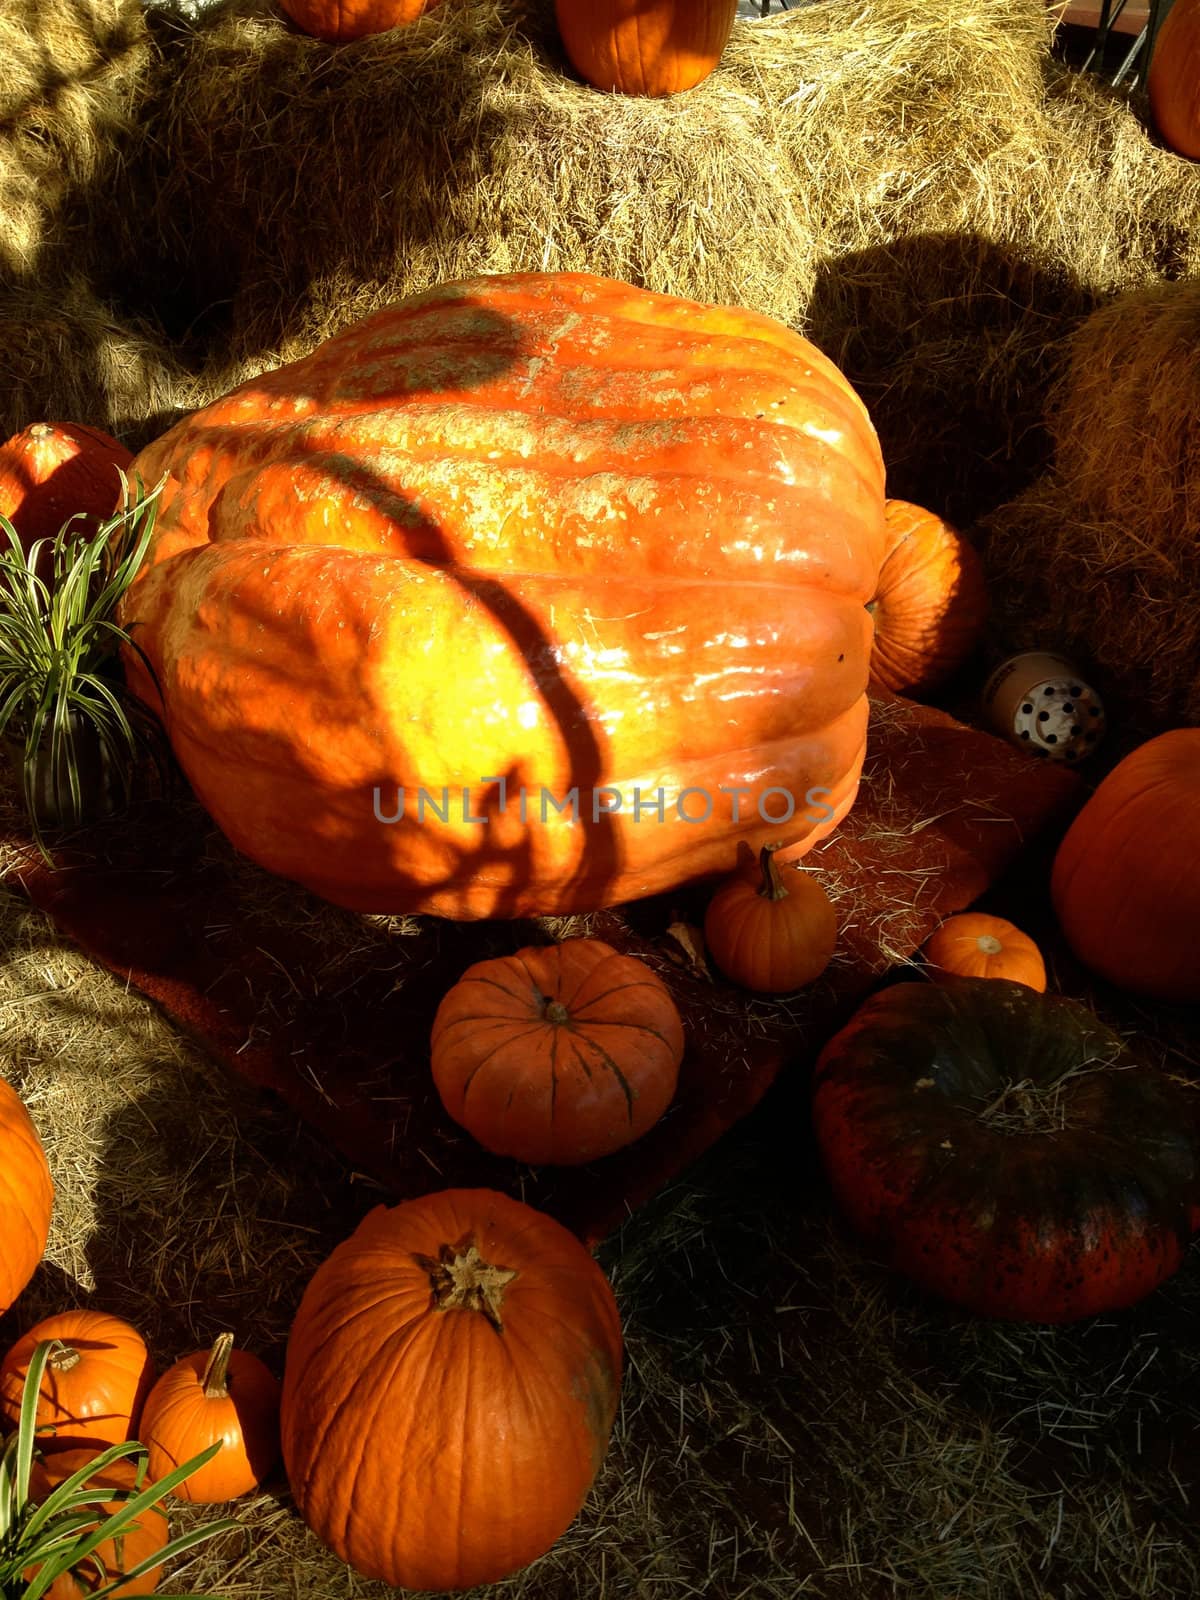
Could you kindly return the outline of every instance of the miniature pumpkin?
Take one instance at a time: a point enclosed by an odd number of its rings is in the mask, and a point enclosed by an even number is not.
[[[767,845],[759,853],[756,871],[751,876],[745,863],[717,889],[708,904],[704,921],[705,944],[715,964],[727,978],[744,988],[761,993],[787,993],[815,981],[828,966],[837,942],[837,916],[830,899],[818,881],[802,869],[780,868],[774,858],[774,846]]]
[[[210,1350],[186,1354],[156,1381],[143,1406],[138,1437],[148,1450],[150,1478],[158,1480],[220,1439],[222,1447],[215,1457],[177,1486],[174,1496],[190,1502],[211,1503],[232,1499],[259,1487],[279,1455],[279,1383],[263,1362],[250,1352],[234,1348],[232,1333],[221,1333]]]
[[[1045,1323],[1067,1322],[1134,1304],[1179,1267],[1200,1216],[1200,1145],[1195,1108],[1166,1076],[1133,1060],[1120,1040],[1083,1005],[1004,979],[964,978],[952,985],[902,982],[875,993],[821,1052],[814,1075],[814,1126],[836,1205],[874,1251],[925,1289],[980,1315]]]
[[[160,1504],[139,1513],[123,1532],[99,1544],[91,1555],[55,1580],[45,1592],[45,1600],[81,1600],[125,1574],[164,1548],[169,1538],[169,1520]],[[61,1451],[40,1460],[35,1457],[30,1474],[30,1497],[38,1502],[87,1463],[98,1451],[83,1448]],[[88,1488],[135,1492],[148,1486],[148,1477],[138,1486],[136,1457],[121,1457],[94,1472],[88,1481]],[[110,1591],[113,1599],[153,1593],[161,1577],[161,1568],[152,1568],[145,1574]],[[97,1505],[91,1529],[121,1509],[123,1497]],[[31,1580],[39,1568],[33,1567],[23,1576]]]
[[[1088,967],[1121,988],[1168,1002],[1200,1002],[1200,728],[1184,728],[1162,733],[1128,754],[1105,778],[1075,818],[1056,853],[1051,882],[1052,900],[1062,929],[1075,955]]]
[[[1200,158],[1200,0],[1174,0],[1159,28],[1147,77],[1147,86],[1153,123],[1171,150],[1186,157]]]
[[[4,1239],[0,1255],[0,1316],[8,1309],[28,1284],[45,1253],[53,1207],[54,1189],[45,1154],[36,1130],[22,1101],[6,1080],[0,1076],[0,1238]]]
[[[975,648],[988,612],[988,597],[982,562],[973,547],[939,516],[909,502],[892,499],[886,505],[887,544],[876,593],[867,606],[876,627],[870,666],[871,687],[895,693],[925,694],[955,673]]]
[[[449,1190],[371,1212],[317,1271],[304,1293],[288,1342],[281,1409],[283,1456],[295,1503],[313,1532],[360,1573],[399,1588],[445,1591],[498,1581],[548,1550],[576,1516],[605,1454],[619,1398],[623,1341],[610,1283],[582,1244],[560,1224],[518,1201],[488,1190]]]
[[[1042,993],[1046,987],[1046,974],[1043,959],[1035,942],[1006,919],[982,913],[969,912],[948,917],[926,942],[925,955],[930,975],[936,979],[944,975],[1009,979]]]
[[[151,1360],[142,1336],[126,1321],[103,1312],[74,1310],[47,1316],[18,1339],[0,1364],[0,1416],[13,1428],[18,1421],[25,1374],[36,1345],[43,1340],[55,1340],[59,1346],[46,1363],[36,1417],[39,1447],[48,1455],[61,1450],[96,1449],[135,1438],[142,1405],[155,1377]]]
[[[533,1164],[577,1165],[608,1155],[641,1137],[662,1115],[674,1096],[684,1045],[682,1021],[668,989],[641,959],[620,954],[601,940],[577,938],[474,964],[443,998],[434,1021],[431,1043],[432,1076],[447,1113],[492,1152]]]
[[[110,517],[121,503],[121,481],[118,469],[127,469],[134,459],[130,451],[101,430],[81,423],[34,423],[0,446],[0,512],[10,520],[27,548],[39,538],[52,537],[76,512],[100,519]]]
[[[661,97],[685,91],[705,79],[716,67],[728,41],[737,12],[737,0],[556,0],[555,9],[559,32],[570,62],[584,80],[600,89],[632,95]]]
[[[865,748],[870,617],[883,543],[883,461],[866,409],[836,368],[806,340],[761,314],[698,304],[589,275],[533,273],[442,285],[388,307],[180,422],[133,463],[146,483],[166,479],[148,559],[120,608],[161,684],[127,651],[128,680],[163,718],[176,754],[200,799],[236,846],[262,865],[352,909],[469,918],[583,911],[644,896],[720,870],[738,837],[807,848],[833,828],[854,802]]]
[[[281,8],[302,31],[326,42],[343,43],[411,24],[441,0],[280,0]]]

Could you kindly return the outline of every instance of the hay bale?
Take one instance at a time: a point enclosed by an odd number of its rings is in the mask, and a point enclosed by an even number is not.
[[[1129,738],[1183,724],[1200,724],[1200,280],[1137,291],[1118,297],[1088,318],[1064,346],[1065,371],[1053,394],[1048,426],[1056,444],[1053,471],[1010,504],[1003,506],[972,531],[986,558],[994,609],[991,632],[996,650],[1056,647],[1090,668]]]

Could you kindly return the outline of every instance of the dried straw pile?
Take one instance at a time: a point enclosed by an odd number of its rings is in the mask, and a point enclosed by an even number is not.
[[[985,553],[995,608],[993,626],[997,648],[1056,647],[1090,665],[1129,734],[1200,721],[1200,280],[1136,291],[1115,299],[1087,319],[1065,345],[1065,372],[1053,395],[1048,424],[1056,447],[1053,470],[1026,492],[985,519],[974,532]]]
[[[1051,63],[1045,0],[834,0],[736,26],[723,64],[705,84],[674,101],[648,103],[600,94],[573,80],[557,42],[549,0],[453,0],[411,27],[337,48],[297,35],[270,0],[230,0],[193,18],[162,0],[137,21],[138,0],[58,0],[20,23],[36,46],[43,90],[27,89],[25,115],[55,123],[62,191],[54,198],[40,144],[3,132],[3,212],[22,217],[26,284],[40,239],[36,289],[61,310],[57,325],[0,345],[1,428],[95,399],[86,414],[140,444],[182,410],[311,345],[380,302],[454,275],[518,269],[586,269],[698,298],[749,303],[811,333],[846,369],[873,409],[893,473],[892,489],[962,519],[988,509],[1027,483],[1045,453],[1040,421],[1056,341],[1106,294],[1200,269],[1200,169],[1156,148],[1124,99]],[[140,403],[104,372],[67,372],[95,348],[97,315],[144,361],[147,391]],[[75,73],[79,29],[99,40],[69,121],[50,79]],[[0,299],[0,316],[26,316],[20,304]]]

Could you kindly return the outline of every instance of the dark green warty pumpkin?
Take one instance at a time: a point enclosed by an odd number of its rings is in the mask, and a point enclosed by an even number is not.
[[[960,978],[943,985],[901,983],[876,993],[826,1046],[815,1068],[814,1127],[837,1205],[857,1232],[894,1267],[934,1294],[982,1316],[1061,1324],[1134,1304],[1177,1270],[1200,1219],[1200,1125],[1186,1090],[1131,1056],[1123,1042],[1082,1005],[1008,980]]]

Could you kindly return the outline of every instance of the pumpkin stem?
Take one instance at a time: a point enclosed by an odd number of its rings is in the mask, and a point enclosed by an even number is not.
[[[54,1340],[46,1364],[56,1372],[63,1373],[70,1371],[79,1364],[82,1358],[78,1350],[61,1341]]]
[[[203,1373],[202,1386],[204,1398],[214,1400],[227,1398],[229,1393],[227,1371],[234,1343],[233,1333],[223,1332],[216,1337]]]
[[[504,1331],[500,1313],[506,1286],[518,1276],[516,1270],[493,1266],[481,1258],[474,1240],[469,1238],[457,1247],[442,1244],[436,1259],[419,1255],[414,1259],[430,1275],[434,1308],[440,1311],[473,1310],[481,1312],[498,1332]]]
[[[774,853],[779,847],[778,842],[763,846],[759,854],[759,865],[762,876],[762,884],[758,892],[765,898],[776,901],[786,898],[789,893],[783,882],[780,871],[774,860]]]
[[[545,1005],[543,1014],[546,1020],[555,1024],[563,1024],[569,1021],[570,1014],[565,1006],[559,1000],[548,1000]]]
[[[984,954],[994,956],[1001,954],[1004,948],[1001,943],[994,935],[984,934],[978,937],[977,942],[978,949]]]

